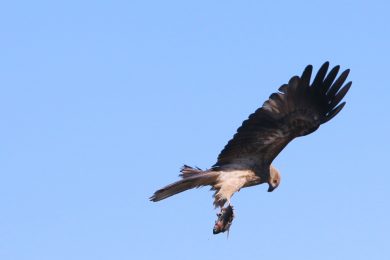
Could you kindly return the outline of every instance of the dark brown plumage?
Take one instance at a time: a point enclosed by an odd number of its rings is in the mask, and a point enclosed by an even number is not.
[[[349,70],[344,71],[335,82],[336,77],[340,67],[336,66],[326,75],[329,65],[328,61],[322,65],[311,85],[310,80],[312,72],[312,65],[306,67],[301,77],[295,76],[291,78],[288,84],[282,85],[279,89],[280,93],[273,93],[266,102],[245,121],[234,136],[228,143],[218,156],[218,161],[212,168],[225,167],[237,167],[234,165],[244,166],[251,169],[261,176],[268,171],[270,165],[274,159],[287,144],[296,137],[303,136],[312,133],[322,124],[327,122],[340,112],[346,102],[339,104],[351,86],[352,82],[348,83],[340,90],[348,75]]]

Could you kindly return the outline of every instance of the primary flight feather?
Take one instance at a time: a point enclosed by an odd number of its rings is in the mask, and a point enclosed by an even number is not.
[[[344,106],[345,102],[340,103],[352,85],[352,81],[344,84],[350,70],[345,70],[337,77],[341,66],[335,66],[328,72],[329,62],[325,62],[311,82],[312,68],[311,64],[307,66],[300,77],[296,76],[292,77],[287,84],[282,85],[277,93],[273,93],[266,102],[244,121],[234,136],[227,144],[219,155],[217,161],[210,169],[203,171],[198,168],[193,168],[186,165],[180,170],[182,179],[156,191],[150,199],[155,202],[192,188],[209,185],[215,190],[214,199],[214,205],[221,208],[221,212],[233,212],[222,207],[226,204],[230,205],[230,200],[233,194],[243,188],[268,182],[270,192],[277,188],[280,183],[280,174],[271,164],[275,158],[294,138],[312,133],[339,113]],[[225,232],[228,227],[226,226],[213,233]]]

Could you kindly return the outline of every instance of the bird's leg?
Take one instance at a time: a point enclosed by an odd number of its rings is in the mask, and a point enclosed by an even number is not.
[[[230,205],[230,200],[231,199],[227,200],[221,204],[219,205],[220,209],[220,211],[221,212],[217,213],[218,218],[219,217],[223,214],[223,212],[225,209],[224,205],[225,206],[226,204]]]

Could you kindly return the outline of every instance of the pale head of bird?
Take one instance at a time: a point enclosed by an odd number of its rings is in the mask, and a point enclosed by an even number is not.
[[[269,186],[268,191],[269,192],[271,192],[279,186],[281,179],[280,173],[279,172],[276,168],[271,165],[270,168],[270,173],[268,181]]]

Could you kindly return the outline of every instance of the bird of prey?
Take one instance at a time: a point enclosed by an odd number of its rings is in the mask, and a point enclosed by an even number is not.
[[[266,102],[244,121],[235,134],[220,153],[216,163],[209,169],[204,171],[198,168],[194,168],[184,165],[180,172],[181,179],[156,191],[150,199],[152,201],[159,201],[189,189],[210,185],[212,190],[215,190],[214,199],[214,206],[222,208],[215,226],[214,233],[224,232],[229,229],[233,216],[233,212],[230,201],[233,194],[243,188],[264,183],[268,183],[268,192],[271,192],[279,186],[281,177],[279,171],[271,164],[275,158],[294,138],[307,135],[318,129],[320,125],[326,123],[339,113],[344,106],[345,102],[340,103],[352,85],[352,81],[344,84],[349,73],[349,68],[337,76],[341,66],[335,66],[328,72],[329,62],[325,62],[311,82],[312,65],[308,65],[304,70],[301,76],[293,76],[287,84],[282,85],[277,93],[273,93]]]

